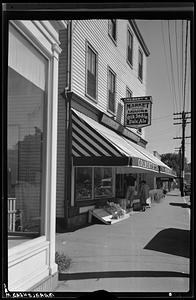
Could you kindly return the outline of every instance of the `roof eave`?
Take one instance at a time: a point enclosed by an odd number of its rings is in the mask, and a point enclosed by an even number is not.
[[[145,43],[140,31],[135,21],[136,20],[132,20],[130,19],[129,21],[134,31],[134,32],[136,35],[147,57],[148,56],[150,55],[150,52],[146,44]]]

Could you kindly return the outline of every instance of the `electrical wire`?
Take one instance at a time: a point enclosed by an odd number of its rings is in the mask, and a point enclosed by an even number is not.
[[[184,30],[184,22],[183,19],[181,23],[182,33],[182,45],[181,49],[182,53],[181,52],[182,56],[182,63],[181,61],[182,67],[182,79],[181,77],[182,83],[181,82],[182,92],[182,102],[183,100],[183,75],[184,71],[183,66],[184,66],[183,57],[183,52],[184,54],[183,50],[183,46],[184,42],[183,44],[184,36],[183,34]],[[182,103],[183,105],[183,102]]]
[[[184,84],[183,99],[183,111],[185,110],[185,106],[186,90],[186,85],[187,69],[187,49],[188,33],[188,20],[186,23],[186,37],[185,52],[185,69],[184,80]]]
[[[178,47],[178,43],[177,36],[178,38],[177,31],[177,20],[175,20],[175,34],[176,40],[175,38],[176,46],[176,54],[177,64],[176,62],[177,68],[177,73],[178,89],[178,97],[180,104],[182,101],[182,96],[180,92],[181,88],[180,90],[180,80],[181,82],[180,78],[179,65],[179,64]]]
[[[177,109],[176,107],[175,109],[174,98],[171,82],[170,80],[170,76],[168,62],[166,52],[166,48],[164,35],[163,22],[162,20],[161,22],[161,28],[162,36],[163,46],[165,58],[166,64],[167,76],[170,89],[171,95],[171,97],[173,101],[174,107],[174,111],[178,110]]]
[[[171,75],[173,76],[171,76],[173,84],[174,94],[174,99],[176,107],[177,108],[176,92],[175,86],[174,73],[173,60],[171,46],[170,30],[170,26],[169,21],[168,19],[168,32],[169,46],[170,54],[171,70]]]

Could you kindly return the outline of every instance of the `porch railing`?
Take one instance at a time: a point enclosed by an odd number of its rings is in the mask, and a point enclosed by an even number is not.
[[[16,216],[16,198],[8,198],[8,231],[11,232],[15,232],[15,228]]]
[[[22,231],[23,230],[22,217],[22,211],[18,209],[16,209],[16,198],[8,198],[8,232]]]

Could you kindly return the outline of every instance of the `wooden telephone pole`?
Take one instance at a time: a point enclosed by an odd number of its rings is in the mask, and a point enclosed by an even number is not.
[[[173,119],[176,120],[180,120],[183,122],[179,123],[174,123],[174,125],[182,124],[182,137],[176,137],[173,139],[181,139],[181,146],[179,154],[181,155],[181,164],[180,181],[180,188],[182,198],[184,195],[184,175],[185,155],[185,139],[187,138],[191,138],[191,136],[185,136],[185,132],[186,124],[188,124],[192,122],[187,122],[187,119],[189,119],[192,117],[186,115],[192,113],[190,112],[184,112],[184,111],[180,113],[175,113],[172,115],[181,115],[181,117],[175,118]]]

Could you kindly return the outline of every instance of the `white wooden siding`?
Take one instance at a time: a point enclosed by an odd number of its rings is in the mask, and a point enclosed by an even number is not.
[[[128,20],[117,20],[117,44],[115,45],[108,34],[108,20],[77,20],[73,22],[73,45],[72,74],[72,90],[81,97],[95,106],[100,110],[105,112],[109,115],[111,114],[107,110],[108,105],[107,92],[107,69],[108,65],[117,75],[116,82],[116,111],[117,113],[118,102],[124,103],[119,99],[125,97],[126,97],[126,86],[133,92],[133,96],[141,96],[146,95],[146,57],[144,51],[143,70],[143,83],[138,78],[138,50],[140,45],[138,40],[133,31],[133,68],[130,67],[126,60],[127,46],[127,35],[128,25],[131,29],[131,26]],[[98,54],[98,99],[97,103],[87,97],[85,91],[86,83],[85,79],[86,61],[86,52],[85,50],[86,40],[94,47]],[[121,123],[124,123],[124,117],[122,113]],[[144,139],[144,128],[141,135]],[[135,132],[138,130],[131,129]]]

